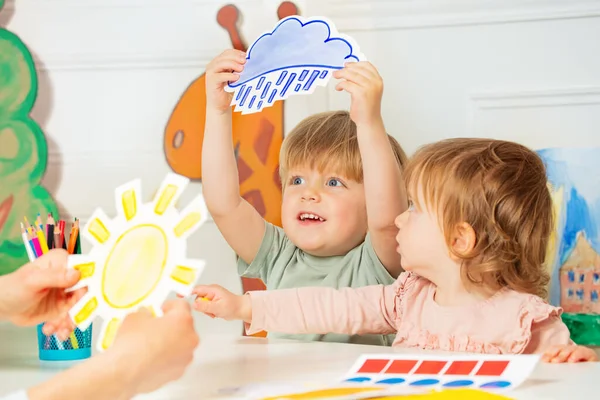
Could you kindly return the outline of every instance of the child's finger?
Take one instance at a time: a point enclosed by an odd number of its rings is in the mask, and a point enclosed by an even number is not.
[[[216,317],[215,316],[214,304],[212,301],[202,297],[202,298],[197,298],[193,305],[193,308],[198,311],[208,315],[212,318]]]
[[[244,65],[236,60],[230,60],[227,59],[223,60],[219,60],[214,63],[211,69],[215,72],[219,73],[220,72],[228,72],[232,71],[239,72],[243,71]]]
[[[342,81],[337,84],[335,88],[338,91],[346,91],[351,94],[354,94],[359,89],[358,85],[352,82],[348,81]]]
[[[358,63],[346,63],[344,69],[361,74],[363,76],[369,81],[380,81],[381,79],[378,73],[370,63],[364,62],[360,62]]]
[[[361,86],[367,86],[369,83],[369,78],[362,74],[357,70],[345,68],[340,70],[334,71],[334,78],[339,79],[344,79],[351,82],[355,83]]]
[[[240,76],[239,74],[231,73],[221,73],[216,75],[217,79],[216,78],[217,83],[223,83],[236,81],[238,80]]]
[[[345,63],[345,68],[347,68],[355,70],[360,71],[367,76],[373,79],[376,78],[380,78],[380,75],[376,68],[369,62],[366,61],[362,62],[349,62]]]
[[[241,62],[245,62],[246,60],[246,53],[243,51],[235,49],[228,49],[224,51],[223,51],[219,57],[217,58],[221,59],[225,59],[226,58],[238,60]]]
[[[545,351],[542,357],[542,361],[549,362],[556,356],[557,356],[564,346],[552,346]]]
[[[565,346],[552,358],[551,362],[554,363],[561,363],[566,362],[572,353],[575,347],[571,346]]]
[[[567,361],[570,362],[577,362],[588,361],[593,362],[598,361],[598,357],[595,351],[589,348],[582,346],[577,346],[577,348],[572,352]]]
[[[192,291],[192,295],[193,293],[199,297],[207,297],[211,300],[214,296],[215,292],[215,286],[209,285],[211,286],[203,285],[199,285],[195,287],[194,287]]]

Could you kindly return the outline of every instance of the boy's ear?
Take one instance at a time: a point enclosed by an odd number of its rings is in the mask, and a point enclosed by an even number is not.
[[[469,254],[474,248],[476,244],[476,235],[474,230],[471,225],[465,222],[461,222],[456,226],[452,240],[452,247],[456,254],[465,255]]]

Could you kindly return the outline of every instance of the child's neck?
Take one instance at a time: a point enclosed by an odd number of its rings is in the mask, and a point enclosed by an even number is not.
[[[435,281],[436,289],[434,301],[441,306],[461,306],[487,299],[493,294],[486,290],[474,286],[466,287],[459,274],[455,276],[446,276],[439,280],[439,284]]]

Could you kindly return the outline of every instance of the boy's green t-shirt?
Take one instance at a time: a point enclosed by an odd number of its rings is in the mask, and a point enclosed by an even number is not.
[[[267,222],[265,234],[258,252],[256,256],[250,265],[238,257],[238,269],[240,276],[248,278],[259,278],[264,282],[268,290],[291,288],[320,286],[337,288],[350,287],[358,287],[381,284],[386,285],[392,284],[395,280],[387,271],[376,255],[368,235],[363,243],[353,249],[345,255],[329,257],[316,257],[304,252],[292,243],[281,228]],[[391,345],[395,335],[378,335],[308,334],[296,335],[268,332],[268,337],[302,340],[336,342],[378,345]]]

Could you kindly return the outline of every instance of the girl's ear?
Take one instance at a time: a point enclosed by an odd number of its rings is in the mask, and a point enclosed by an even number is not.
[[[471,225],[465,222],[462,222],[457,225],[454,231],[452,239],[452,248],[455,253],[461,255],[466,255],[470,253],[474,248],[476,244],[476,235],[474,230]]]

